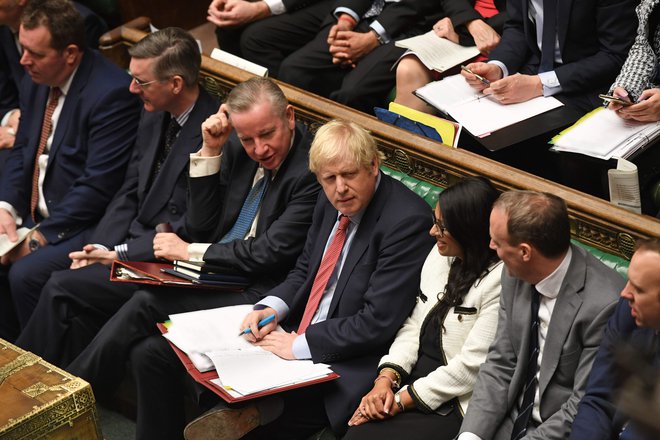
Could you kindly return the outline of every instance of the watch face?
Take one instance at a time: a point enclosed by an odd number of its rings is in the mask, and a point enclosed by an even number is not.
[[[40,248],[40,244],[38,240],[33,238],[28,242],[28,246],[30,251],[33,252]]]

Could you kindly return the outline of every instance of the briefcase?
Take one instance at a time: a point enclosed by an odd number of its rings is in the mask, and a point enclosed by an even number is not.
[[[81,440],[97,440],[102,438],[99,427],[94,395],[88,383],[50,364],[33,354],[0,339],[0,440],[18,439]]]

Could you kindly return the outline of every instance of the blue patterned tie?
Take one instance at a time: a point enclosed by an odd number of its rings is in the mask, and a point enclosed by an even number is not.
[[[533,410],[535,395],[538,383],[536,376],[538,368],[539,342],[538,337],[539,319],[538,315],[540,300],[538,291],[532,285],[531,318],[531,322],[529,346],[529,356],[527,364],[525,380],[525,385],[523,389],[523,399],[519,409],[519,412],[514,424],[511,437],[512,440],[517,440],[525,436],[527,428],[531,419],[531,415]]]
[[[243,239],[250,229],[260,205],[261,201],[270,181],[270,172],[266,170],[263,177],[256,182],[246,198],[236,221],[232,227],[218,243],[226,243],[238,239]]]

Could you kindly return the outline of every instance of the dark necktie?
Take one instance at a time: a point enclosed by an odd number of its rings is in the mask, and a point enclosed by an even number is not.
[[[173,145],[181,128],[181,127],[178,123],[174,117],[171,117],[167,127],[165,131],[164,142],[163,146],[159,153],[154,166],[153,181],[159,173],[172,148]]]
[[[52,118],[60,96],[61,96],[61,91],[57,86],[51,89],[43,119],[39,142],[34,162],[32,185],[30,210],[32,218],[36,224],[36,214],[39,197],[39,178],[40,174],[39,161],[40,156],[44,153],[48,139],[52,130]]]
[[[333,272],[344,245],[346,238],[346,233],[350,220],[347,216],[341,215],[338,227],[332,241],[328,247],[323,257],[313,283],[306,307],[298,329],[298,334],[304,333],[309,325],[317,309],[330,277]]]
[[[538,316],[540,300],[538,291],[532,285],[531,316],[531,321],[529,347],[529,355],[526,367],[525,384],[523,390],[523,398],[520,406],[518,415],[514,423],[511,438],[513,440],[517,440],[525,436],[531,417],[534,405],[534,399],[538,383],[537,382],[536,375],[538,368],[539,342],[538,338],[539,320]]]
[[[243,239],[250,229],[260,205],[261,201],[270,181],[270,172],[266,170],[263,177],[256,182],[246,198],[236,221],[232,227],[219,242],[222,244],[238,239]]]
[[[541,59],[539,67],[539,73],[550,71],[554,70],[555,45],[557,32],[556,21],[557,11],[556,13],[557,0],[543,0],[543,24],[541,48]]]

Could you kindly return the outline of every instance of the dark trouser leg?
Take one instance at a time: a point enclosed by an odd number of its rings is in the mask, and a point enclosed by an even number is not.
[[[14,305],[9,286],[8,273],[8,267],[0,267],[0,338],[1,338],[9,342],[14,342],[19,334],[20,328]]]
[[[280,64],[283,59],[309,42],[315,37],[324,20],[328,18],[333,4],[333,0],[322,0],[301,9],[276,16],[272,16],[262,20],[255,22],[244,28],[240,38],[240,50],[244,58],[268,68],[270,77],[279,77]]]
[[[9,271],[9,280],[10,288],[20,325],[24,327],[32,314],[39,299],[42,289],[54,271],[62,270],[68,268],[71,262],[68,256],[70,252],[81,249],[83,245],[83,233],[72,238],[56,244],[50,244],[27,255],[13,264]]]
[[[136,289],[134,284],[109,281],[109,267],[99,264],[94,264],[80,269],[59,271],[53,274],[43,290],[43,294],[32,316],[17,341],[18,345],[41,356],[48,361],[57,365],[65,366],[85,348],[108,319],[128,300]]]

